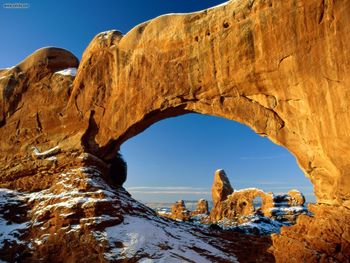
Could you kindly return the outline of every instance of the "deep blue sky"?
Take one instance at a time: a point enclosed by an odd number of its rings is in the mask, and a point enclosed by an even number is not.
[[[311,185],[297,166],[294,157],[285,149],[256,134],[248,128],[235,122],[219,118],[192,114],[161,121],[122,145],[122,152],[128,164],[129,175],[126,186],[136,198],[146,201],[174,201],[180,198],[187,199],[210,198],[209,194],[214,172],[218,168],[225,169],[234,188],[255,187],[282,193],[290,188],[299,188],[309,197],[312,193]],[[97,33],[112,29],[118,29],[125,34],[137,24],[163,14],[169,13],[198,11],[225,2],[224,0],[153,0],[143,1],[139,0],[117,1],[108,0],[62,1],[14,1],[27,3],[31,6],[27,9],[4,9],[3,4],[12,1],[1,1],[0,14],[1,33],[0,50],[0,68],[13,66],[37,49],[46,46],[56,46],[68,49],[80,59],[83,51],[91,40]]]
[[[94,36],[100,32],[112,29],[117,29],[125,34],[132,28],[140,23],[166,13],[183,12],[189,12],[196,11],[225,2],[224,0],[131,0],[124,1],[114,0],[59,0],[61,1],[31,0],[26,1],[20,0],[0,0],[1,5],[0,10],[1,37],[0,46],[0,68],[9,67],[16,64],[38,48],[46,46],[56,46],[68,49],[72,52],[80,59],[82,53]],[[3,9],[3,3],[19,2],[27,3],[31,6],[27,9]]]
[[[174,201],[178,199],[194,200],[201,198],[210,199],[210,190],[215,172],[219,167],[225,170],[234,189],[253,187],[277,193],[286,192],[294,187],[304,193],[309,201],[314,201],[312,189],[312,185],[299,168],[294,157],[284,148],[273,143],[269,139],[259,136],[251,129],[243,124],[222,118],[195,114],[188,114],[179,117],[166,119],[155,124],[142,133],[132,138],[122,145],[121,151],[128,164],[128,179],[125,187],[138,199],[151,202],[160,201]]]

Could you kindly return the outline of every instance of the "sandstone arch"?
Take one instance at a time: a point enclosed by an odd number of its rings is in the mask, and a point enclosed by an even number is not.
[[[266,193],[259,189],[253,188],[251,189],[244,189],[232,192],[219,206],[213,208],[211,212],[211,217],[213,221],[217,221],[223,219],[223,218],[234,219],[241,216],[253,215],[256,211],[253,202],[256,197],[260,197],[262,201],[261,208],[262,213],[266,216],[271,216],[270,209],[274,207],[273,193]]]
[[[116,31],[105,32],[96,36],[85,51],[72,87],[73,78],[59,78],[56,83],[63,84],[54,90],[47,88],[53,86],[54,72],[64,66],[50,67],[50,61],[43,58],[27,60],[31,67],[9,69],[0,71],[0,82],[2,89],[1,106],[14,99],[5,92],[11,77],[21,79],[10,86],[22,87],[20,96],[15,99],[17,107],[13,109],[5,106],[1,108],[1,134],[10,141],[1,141],[1,159],[7,162],[27,154],[31,145],[37,143],[47,146],[60,144],[64,151],[88,151],[107,161],[113,159],[123,141],[141,132],[151,124],[164,118],[192,112],[225,117],[248,125],[258,133],[287,148],[296,156],[300,166],[315,186],[315,194],[320,205],[315,207],[315,219],[300,219],[299,225],[318,225],[322,222],[332,222],[330,228],[301,237],[297,226],[277,237],[275,244],[282,246],[292,240],[298,244],[307,242],[312,249],[304,249],[306,259],[311,250],[322,251],[323,246],[309,241],[327,234],[327,230],[337,231],[336,225],[348,230],[350,226],[338,218],[348,218],[350,205],[349,143],[350,114],[348,113],[350,92],[349,87],[350,43],[349,39],[350,1],[273,1],[249,1],[239,0],[208,10],[186,15],[169,15],[160,17],[139,25],[124,36]],[[333,243],[342,244],[340,253],[345,254],[350,240],[349,235],[332,234]],[[0,183],[19,179],[13,173],[5,171]],[[49,114],[39,111],[40,106],[52,109]],[[68,65],[73,66],[77,63],[71,56]],[[59,100],[47,100],[54,93]],[[30,100],[36,102],[35,107],[27,105]]]
[[[104,158],[110,158],[111,149],[117,150],[122,142],[142,131],[153,123],[164,118],[191,112],[219,116],[238,121],[251,127],[258,133],[287,148],[295,155],[302,169],[315,186],[315,192],[318,202],[349,206],[349,183],[347,155],[349,136],[348,130],[349,116],[346,111],[349,105],[342,99],[350,95],[345,83],[349,82],[348,72],[349,56],[345,51],[350,47],[346,40],[349,3],[330,2],[326,7],[318,5],[317,1],[302,1],[298,7],[291,1],[278,2],[274,1],[255,2],[247,1],[232,1],[227,5],[192,14],[163,16],[137,26],[124,36],[115,31],[99,34],[91,43],[84,54],[68,106],[72,115],[77,111],[87,119],[93,108],[99,129],[94,139],[98,147],[92,150]]]

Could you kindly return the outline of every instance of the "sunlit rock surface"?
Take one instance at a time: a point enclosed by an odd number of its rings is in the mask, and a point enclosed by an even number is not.
[[[202,224],[203,226],[218,227],[222,229],[234,231],[261,236],[280,232],[281,227],[295,224],[299,215],[304,215],[313,216],[304,205],[305,198],[301,192],[294,189],[285,194],[280,194],[276,195],[271,192],[267,193],[257,188],[250,188],[238,190],[233,189],[224,170],[220,169],[215,172],[212,188],[213,209],[209,212],[208,203],[205,199],[200,199],[197,203],[197,207],[193,212],[187,209],[184,201],[180,200],[173,204],[170,211],[163,209],[157,210],[158,215],[176,220]],[[256,200],[261,197],[261,201]]]
[[[199,199],[197,203],[196,209],[195,210],[191,212],[191,216],[202,215],[209,215],[209,208],[208,201],[204,199]]]
[[[37,51],[13,68],[0,70],[0,150],[0,187],[16,190],[19,194],[45,191],[49,193],[64,173],[71,173],[69,167],[79,172],[84,167],[75,164],[76,157],[83,153],[92,154],[105,162],[99,169],[109,185],[121,185],[125,180],[125,174],[119,173],[116,156],[121,144],[159,120],[191,112],[224,117],[246,124],[260,134],[285,147],[295,155],[300,166],[313,183],[318,204],[310,209],[314,217],[301,216],[293,227],[283,227],[280,235],[273,236],[273,254],[281,262],[293,258],[296,262],[311,261],[347,261],[350,256],[349,220],[350,212],[350,178],[349,174],[350,124],[349,103],[350,91],[350,43],[349,39],[350,1],[320,1],[316,0],[256,1],[236,0],[209,10],[188,14],[161,16],[137,26],[124,36],[118,31],[103,32],[95,37],[87,48],[80,63],[69,51],[55,48],[47,48]],[[100,248],[88,237],[83,236],[81,242],[72,242],[78,246],[73,253],[68,246],[70,236],[57,231],[57,238],[49,239],[60,255],[76,254],[72,260],[93,257],[90,252]],[[73,219],[57,219],[57,225],[67,222],[68,228],[74,228],[75,218],[81,219],[86,212],[91,217],[108,213],[104,209],[99,215],[94,208],[87,210],[78,203],[70,209],[75,213]],[[40,158],[32,152],[35,146],[41,154],[57,146],[68,158]],[[20,225],[19,230],[28,228],[24,217],[12,223]],[[49,234],[49,230],[29,232],[27,239],[36,238],[36,233]],[[49,252],[42,243],[43,249],[36,248],[37,258]],[[31,198],[30,206],[39,208],[42,201]],[[34,208],[27,216],[40,222],[41,216],[36,217]],[[4,236],[17,238],[21,235],[6,234],[11,230],[3,229]],[[53,211],[53,217],[42,217],[43,223],[57,217]]]
[[[101,262],[140,261],[152,260],[157,263],[166,261],[174,262],[192,261],[199,262],[237,262],[237,258],[252,258],[252,255],[246,255],[242,252],[237,255],[230,250],[229,246],[240,246],[240,240],[244,237],[238,236],[229,240],[222,234],[211,229],[181,223],[160,217],[151,209],[133,199],[123,188],[110,186],[103,178],[101,163],[94,159],[87,160],[84,156],[68,156],[62,153],[56,156],[59,160],[63,158],[75,158],[74,166],[67,168],[55,167],[66,170],[52,174],[53,182],[49,188],[29,193],[25,193],[7,189],[0,189],[1,200],[0,205],[0,238],[1,242],[0,253],[1,260],[12,262],[35,262],[39,260],[43,262]],[[257,258],[272,258],[272,254],[268,253],[269,242],[263,241],[259,244],[257,239],[251,238],[251,242],[261,247],[254,253]]]

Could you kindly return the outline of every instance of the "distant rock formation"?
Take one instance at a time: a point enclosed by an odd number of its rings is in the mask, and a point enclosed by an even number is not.
[[[220,169],[219,169],[215,172],[214,179],[214,180],[211,191],[212,194],[213,208],[211,213],[216,215],[220,213],[219,210],[221,209],[221,205],[223,201],[227,199],[227,195],[228,197],[233,191],[233,189],[226,175],[224,170]]]
[[[166,210],[162,209],[157,209],[156,211],[158,215],[164,217],[172,219],[179,221],[198,221],[202,223],[208,223],[210,222],[209,217],[209,210],[208,201],[204,199],[199,199],[197,203],[196,208],[195,210],[191,211],[187,209],[184,201],[183,200],[179,200],[172,205],[171,208],[170,212]]]
[[[291,190],[286,194],[282,194],[276,195],[271,192],[267,193],[262,190],[255,188],[250,188],[238,190],[233,189],[224,170],[220,169],[215,172],[212,188],[213,208],[209,213],[208,201],[204,199],[199,199],[195,211],[188,211],[183,200],[177,201],[171,208],[171,212],[157,211],[160,216],[182,221],[195,221],[206,224],[218,223],[225,226],[235,226],[243,223],[258,222],[262,222],[266,224],[271,224],[272,231],[279,231],[279,228],[285,224],[294,224],[299,215],[304,214],[309,214],[308,209],[303,206],[305,202],[305,198],[301,192],[295,189]],[[256,234],[270,233],[268,229],[261,231],[252,231]],[[261,203],[257,204],[256,201],[257,197],[261,199]],[[258,215],[258,219],[253,217]],[[276,221],[283,224],[274,223]]]
[[[101,210],[78,203],[68,209],[67,220],[61,218],[58,212],[50,209],[52,204],[61,202],[66,205],[62,198],[79,195],[84,203],[92,196],[104,199],[96,189],[83,188],[90,180],[75,181],[86,164],[77,162],[77,157],[89,153],[100,159],[103,164],[95,168],[97,177],[106,180],[110,186],[113,179],[118,186],[125,181],[125,174],[113,172],[121,170],[115,159],[121,144],[160,120],[192,112],[222,117],[244,123],[258,133],[285,147],[294,154],[300,166],[313,183],[318,204],[310,206],[313,217],[300,215],[295,226],[282,228],[281,235],[272,235],[273,253],[277,261],[284,262],[292,257],[297,262],[335,261],[346,262],[350,257],[350,172],[349,168],[350,142],[349,88],[350,84],[350,43],[349,39],[350,1],[318,0],[253,1],[237,0],[200,12],[178,15],[165,15],[138,25],[124,36],[116,30],[98,34],[87,47],[80,63],[70,51],[54,48],[46,48],[35,52],[13,68],[0,70],[0,187],[28,193],[44,192],[55,200],[37,200],[31,207],[28,221],[29,231],[18,240],[32,244],[23,252],[33,260],[54,261],[65,256],[68,262],[103,260],[114,251],[120,253],[110,260],[120,260],[131,240],[116,241],[110,250],[98,240],[91,229],[83,227],[84,235],[70,230],[86,218],[97,221],[99,217],[120,212],[120,221],[130,213],[117,203],[126,201],[115,195],[112,202],[116,207],[107,213],[104,209],[113,208],[109,203]],[[215,219],[237,213],[250,213],[249,204],[243,206],[228,188],[215,197],[217,208]],[[58,146],[61,152],[44,159],[33,156],[32,147],[37,147],[39,154]],[[64,189],[66,178],[77,184],[76,193]],[[137,251],[130,255],[130,261],[136,256],[154,252],[149,247],[147,252]],[[51,211],[42,215],[42,205]],[[100,235],[106,236],[105,228],[101,226]],[[6,245],[1,254],[8,253],[10,249]],[[136,203],[129,198],[129,207]],[[120,230],[128,226],[121,223]],[[96,202],[97,207],[104,202]],[[71,220],[69,213],[74,213]]]
[[[295,189],[291,190],[290,190],[287,195],[289,198],[288,197],[288,202],[289,206],[303,206],[305,202],[305,198],[303,194],[299,191]]]
[[[171,211],[171,218],[178,220],[184,221],[188,221],[190,218],[190,211],[188,210],[187,209],[183,200],[178,200],[173,206],[172,204]]]
[[[223,220],[228,220],[239,221],[241,217],[254,215],[255,214],[260,214],[278,221],[294,223],[298,215],[307,213],[307,209],[303,206],[305,199],[301,192],[297,190],[291,190],[285,195],[274,195],[272,192],[268,193],[256,188],[251,188],[239,190],[233,190],[228,178],[223,170],[217,170],[215,173],[214,180],[212,188],[213,208],[210,214],[210,218],[212,222],[217,222]],[[261,198],[261,206],[257,209],[254,204],[254,200],[259,197]]]
[[[272,195],[273,199],[273,206],[268,209],[264,211],[265,216],[267,216],[274,220],[276,220],[281,222],[285,222],[293,224],[295,223],[299,215],[304,214],[309,214],[308,209],[303,206],[305,202],[305,197],[300,191],[293,189],[286,194]]]
[[[191,216],[202,215],[207,215],[209,214],[209,210],[208,201],[204,199],[199,199],[197,203],[197,205],[196,210],[195,210],[191,212]]]
[[[226,174],[224,170],[220,169],[219,169],[215,172],[214,181],[212,187],[212,195],[213,205],[225,200],[229,194],[230,195],[233,191],[233,189]]]

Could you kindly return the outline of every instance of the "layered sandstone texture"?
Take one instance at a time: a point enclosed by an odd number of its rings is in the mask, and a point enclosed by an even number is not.
[[[120,170],[117,153],[121,144],[156,122],[166,118],[192,112],[223,117],[246,124],[256,132],[285,147],[295,155],[300,166],[313,183],[317,201],[313,218],[301,221],[291,228],[287,228],[274,240],[275,256],[279,259],[295,257],[296,252],[281,250],[287,244],[297,248],[298,254],[309,260],[310,252],[319,260],[342,260],[349,256],[349,220],[345,220],[350,213],[350,171],[349,167],[350,129],[349,99],[350,93],[350,1],[322,0],[254,0],[238,0],[207,10],[189,14],[161,16],[137,26],[124,36],[118,31],[103,32],[95,37],[85,51],[80,63],[70,52],[55,48],[47,48],[37,51],[13,68],[0,70],[0,134],[1,186],[21,191],[39,191],[51,188],[56,178],[73,162],[73,158],[37,158],[44,152],[55,147],[65,156],[91,153],[106,164],[102,174],[116,185],[123,184],[125,176]],[[71,74],[74,70],[64,70],[78,67],[77,75]],[[322,224],[318,232],[310,230]]]

